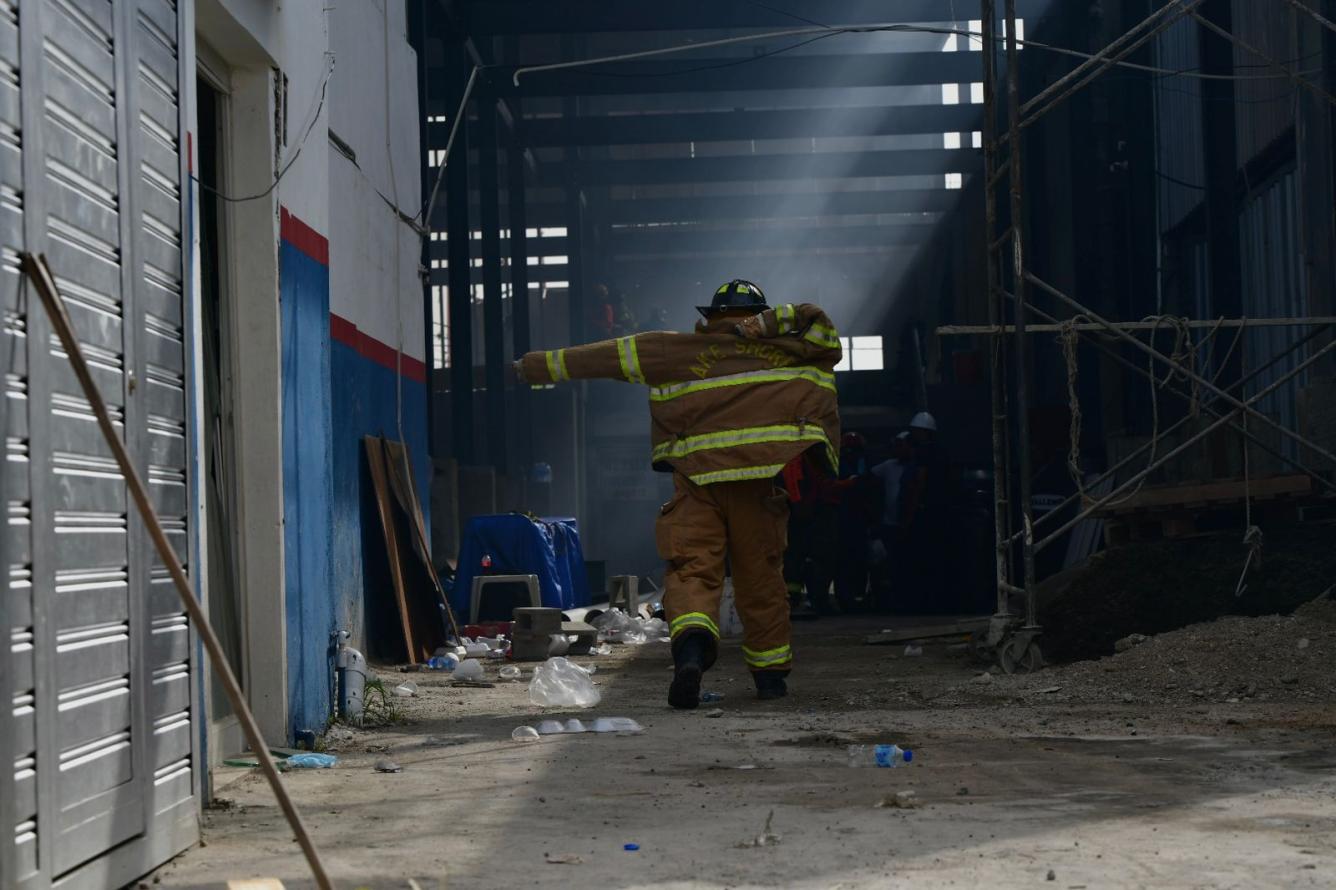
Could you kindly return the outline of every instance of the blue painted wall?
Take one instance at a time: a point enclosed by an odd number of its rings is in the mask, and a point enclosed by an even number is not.
[[[378,630],[398,634],[397,628],[367,616],[384,616],[395,606],[385,561],[385,546],[372,483],[369,479],[363,443],[365,435],[383,435],[392,440],[400,439],[395,370],[363,354],[354,346],[336,340],[332,344],[333,463],[332,542],[334,596],[359,648],[375,653],[379,645],[367,635]],[[430,465],[427,450],[426,385],[406,376],[402,378],[402,437],[409,449],[420,502],[429,526]]]
[[[328,267],[286,239],[280,242],[280,303],[282,334],[282,382],[285,590],[289,717],[289,729],[322,731],[331,713],[332,633],[337,627],[337,613],[332,593],[331,534],[332,471],[331,454],[331,380]]]

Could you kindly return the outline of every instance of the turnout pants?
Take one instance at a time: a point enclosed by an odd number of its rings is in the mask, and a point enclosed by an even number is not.
[[[787,670],[791,664],[789,605],[782,561],[787,542],[788,498],[769,480],[746,480],[698,486],[675,474],[675,496],[662,507],[655,531],[659,553],[667,562],[664,604],[675,648],[685,633],[707,633],[712,641],[707,667],[714,661],[717,650],[719,612],[726,566],[731,564],[736,607],[744,628],[743,655],[750,670]]]

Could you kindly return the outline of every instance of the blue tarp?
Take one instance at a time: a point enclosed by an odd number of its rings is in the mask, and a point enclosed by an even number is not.
[[[574,518],[560,518],[533,520],[521,514],[477,516],[470,520],[462,542],[457,574],[450,602],[458,614],[468,615],[473,581],[476,575],[534,574],[539,578],[542,606],[569,609],[589,605],[590,596],[577,524]],[[491,569],[482,569],[483,556],[491,556]]]

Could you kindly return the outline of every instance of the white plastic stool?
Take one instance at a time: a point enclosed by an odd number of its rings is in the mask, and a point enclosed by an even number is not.
[[[476,576],[473,580],[471,595],[470,618],[470,623],[477,624],[484,587],[497,584],[525,584],[528,590],[529,604],[534,607],[541,607],[541,596],[538,577],[532,574],[527,575],[506,575]]]

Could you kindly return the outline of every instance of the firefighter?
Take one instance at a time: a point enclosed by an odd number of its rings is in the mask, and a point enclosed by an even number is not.
[[[653,331],[584,346],[527,354],[515,364],[520,381],[542,385],[571,379],[610,378],[649,386],[653,468],[674,474],[674,497],[661,508],[656,527],[656,546],[667,564],[665,601],[675,667],[668,700],[674,708],[696,708],[702,676],[717,660],[719,608],[727,563],[732,568],[736,607],[744,627],[743,654],[761,700],[783,698],[792,661],[788,595],[781,567],[787,536],[788,496],[775,482],[785,465],[810,450],[828,473],[838,475],[839,418],[833,369],[842,356],[838,334],[821,308],[808,304],[769,307],[759,286],[736,278],[718,288],[692,334]]]

